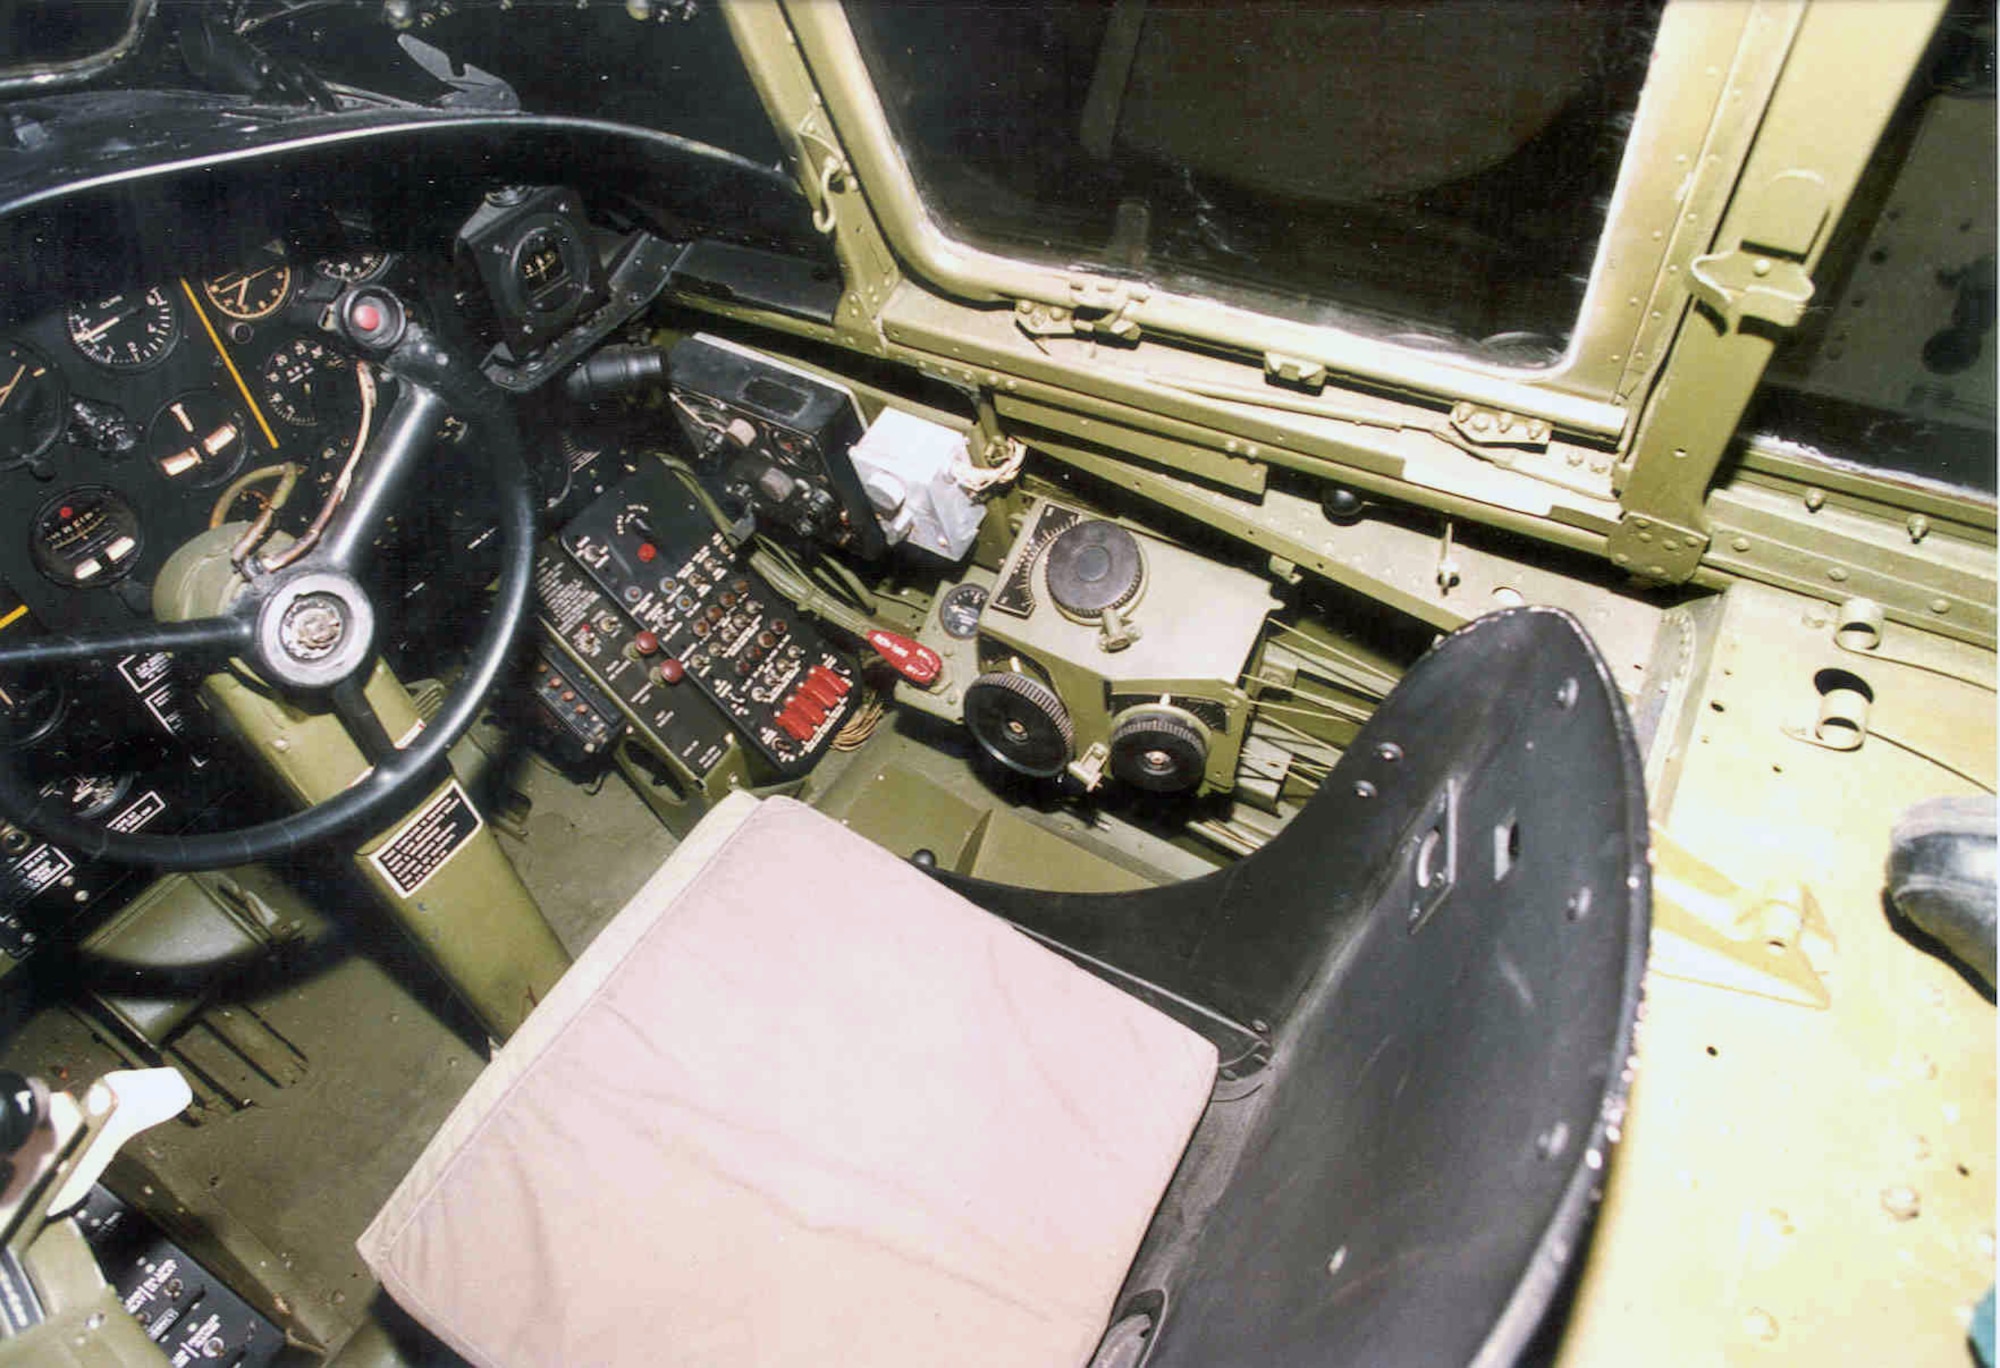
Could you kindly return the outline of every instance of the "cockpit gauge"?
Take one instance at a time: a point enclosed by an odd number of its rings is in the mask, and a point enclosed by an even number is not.
[[[65,316],[70,340],[86,358],[109,369],[123,371],[140,370],[157,364],[169,354],[181,336],[181,319],[171,296],[161,287],[156,286],[142,292],[127,291],[96,302],[70,306]]]
[[[0,674],[0,750],[16,750],[33,744],[50,734],[61,720],[67,698],[58,681],[40,670]]]
[[[315,272],[324,278],[350,285],[363,283],[378,278],[386,269],[391,259],[389,253],[366,251],[338,257],[319,258],[314,265]]]
[[[278,347],[260,368],[260,398],[267,409],[289,425],[300,428],[317,428],[349,412],[349,393],[354,384],[349,360],[315,338],[298,337]]]
[[[253,266],[225,273],[206,280],[203,285],[203,294],[218,311],[237,321],[254,322],[270,317],[282,306],[290,293],[292,278],[291,268],[281,260],[266,259]]]
[[[113,773],[79,773],[52,780],[42,786],[41,792],[44,797],[57,798],[65,802],[75,816],[88,819],[98,817],[116,807],[133,788],[134,778],[131,774]]]
[[[61,376],[39,353],[21,342],[0,342],[0,471],[40,455],[61,435],[67,419],[67,388]]]
[[[147,449],[160,473],[175,482],[199,488],[219,484],[234,475],[244,465],[251,439],[251,426],[241,407],[213,390],[194,390],[175,399],[162,408],[150,424]]]
[[[29,551],[36,568],[58,585],[80,589],[121,579],[136,564],[142,543],[142,526],[137,512],[123,496],[103,485],[80,485],[64,491],[43,505],[30,526]]]

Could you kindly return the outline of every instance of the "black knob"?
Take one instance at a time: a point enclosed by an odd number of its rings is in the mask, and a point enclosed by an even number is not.
[[[47,1106],[47,1092],[45,1086],[15,1071],[0,1071],[0,1154],[11,1155],[19,1151],[34,1134],[44,1118]]]
[[[1329,520],[1342,525],[1352,524],[1362,517],[1366,508],[1365,502],[1356,491],[1348,487],[1335,485],[1327,488],[1323,491],[1321,500],[1324,513]]]

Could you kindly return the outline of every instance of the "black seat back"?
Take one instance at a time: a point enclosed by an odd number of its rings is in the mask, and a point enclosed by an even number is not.
[[[967,895],[1218,1041],[1225,1075],[1134,1264],[1120,1313],[1150,1316],[1146,1365],[1431,1364],[1511,1361],[1533,1334],[1581,1240],[1621,1120],[1650,919],[1642,768],[1628,717],[1604,662],[1575,620],[1557,610],[1526,608],[1493,614],[1448,637],[1409,670],[1308,805],[1275,840],[1225,871],[1179,885],[1127,894],[1062,896],[953,879]]]

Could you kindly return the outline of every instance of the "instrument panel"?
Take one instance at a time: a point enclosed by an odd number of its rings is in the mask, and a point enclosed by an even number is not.
[[[350,451],[361,424],[361,406],[353,359],[338,336],[320,329],[320,317],[342,289],[395,272],[398,259],[376,252],[302,260],[275,241],[235,267],[204,279],[176,278],[67,306],[0,334],[0,577],[54,630],[109,626],[147,616],[152,577],[170,552],[207,525],[218,497],[244,473],[290,460],[307,472],[280,522],[307,520]],[[255,491],[236,504],[236,517],[253,516]]]

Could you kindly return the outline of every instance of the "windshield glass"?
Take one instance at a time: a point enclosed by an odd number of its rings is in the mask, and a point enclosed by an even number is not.
[[[1037,2],[991,6],[850,0],[848,10],[884,105],[930,210],[959,237],[992,250],[1142,276],[1174,289],[1523,366],[1558,360],[1578,317],[1657,26],[1657,3],[1565,0],[1423,4],[1339,0],[1306,5]]]
[[[1996,315],[1996,149],[1994,20],[1991,5],[1964,4],[1947,17],[1928,61],[1919,68],[1819,272],[1813,307],[1772,361],[1765,386],[1744,427],[1759,444],[1806,460],[1976,492],[1991,498],[1995,492],[1996,369],[1993,333]]]

